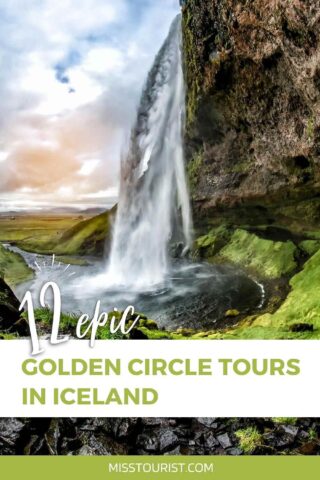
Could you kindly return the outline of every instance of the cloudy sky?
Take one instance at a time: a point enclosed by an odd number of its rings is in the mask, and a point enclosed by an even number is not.
[[[83,205],[108,203],[108,198],[116,195],[118,186],[120,155],[133,122],[142,86],[155,54],[162,44],[172,20],[179,10],[178,0],[0,0],[0,92],[1,104],[0,127],[0,207],[52,204],[58,205],[76,203]]]

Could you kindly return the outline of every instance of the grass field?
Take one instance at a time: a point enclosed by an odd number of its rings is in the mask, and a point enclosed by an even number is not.
[[[0,217],[0,275],[6,280],[9,285],[13,287],[18,284],[30,280],[33,276],[33,271],[27,265],[24,259],[18,254],[5,249],[1,244],[8,242],[15,244],[23,248],[24,245],[29,246],[29,250],[38,253],[45,252],[47,246],[50,254],[50,246],[53,245],[57,248],[63,235],[73,230],[75,226],[85,222],[90,222],[90,216],[68,215],[25,215],[10,216],[2,214]],[[67,257],[69,258],[59,257],[59,261],[68,261],[68,263],[86,265],[85,261],[79,258]]]
[[[16,245],[22,249],[29,252],[42,254],[73,255],[102,255],[105,243],[110,232],[110,214],[114,214],[114,209],[95,216],[83,215],[17,215],[19,216],[0,215],[0,243],[9,242]]]
[[[46,239],[58,238],[62,233],[71,228],[84,219],[90,218],[77,215],[58,215],[42,214],[37,215],[33,214],[28,215],[28,214],[13,216],[2,214],[0,216],[0,242],[16,242],[23,241],[28,239],[33,240],[39,240],[43,241]]]

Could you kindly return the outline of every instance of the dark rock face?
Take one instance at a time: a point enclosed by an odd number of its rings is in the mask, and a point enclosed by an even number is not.
[[[1,277],[0,279],[0,332],[9,330],[12,331],[16,331],[16,328],[14,326],[18,321],[20,317],[19,307],[20,303],[9,286],[5,282]],[[17,326],[18,331],[20,326]]]
[[[20,445],[20,441],[23,441],[25,426],[24,422],[17,419],[12,418],[0,419],[0,455],[9,455],[14,453],[19,449]]]
[[[311,455],[320,454],[320,423],[318,419],[274,419],[261,418],[257,419],[248,419],[198,418],[192,419],[174,418],[119,418],[111,419],[103,418],[81,419],[72,418],[64,419],[10,419],[0,419],[0,455],[153,455],[210,455],[273,454],[306,454]],[[250,451],[239,437],[246,438],[254,430],[259,439],[254,444],[251,438]]]
[[[187,145],[188,167],[196,220],[207,219],[222,211],[236,209],[235,219],[240,221],[247,216],[253,224],[263,217],[271,224],[274,220],[278,209],[292,205],[291,217],[312,224],[319,222],[320,214],[319,197],[320,175],[320,70],[318,59],[320,48],[320,12],[318,3],[311,0],[253,0],[249,2],[241,2],[234,0],[188,0],[183,10],[183,26],[186,76],[187,82]]]

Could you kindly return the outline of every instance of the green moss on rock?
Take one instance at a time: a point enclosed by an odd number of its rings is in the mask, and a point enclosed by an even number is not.
[[[183,36],[185,68],[188,86],[187,93],[186,114],[187,112],[187,128],[193,123],[195,116],[198,104],[202,81],[202,69],[199,64],[196,51],[194,47],[197,41],[195,37],[194,30],[191,26],[193,19],[191,11],[186,9],[182,19],[182,24]]]
[[[17,340],[19,338],[18,334],[14,334],[0,333],[0,340]]]
[[[240,315],[240,312],[238,310],[234,309],[230,309],[225,312],[225,316],[228,317],[236,317]]]
[[[296,418],[298,417],[272,417],[272,421],[277,424],[295,425],[298,419]]]
[[[289,274],[297,267],[295,256],[297,252],[297,247],[291,241],[283,242],[276,242],[260,238],[254,234],[249,233],[245,230],[238,229],[234,233],[229,242],[219,253],[218,258],[221,260],[227,261],[251,270],[257,273],[260,277],[269,278],[279,278],[284,275]]]
[[[214,339],[218,338],[233,339],[320,339],[320,291],[319,287],[320,269],[320,250],[305,263],[303,270],[294,276],[290,281],[291,291],[284,302],[274,314],[268,313],[258,316],[251,316],[246,319],[236,327],[228,331],[212,334],[208,338]]]
[[[305,240],[300,243],[299,246],[304,252],[310,256],[314,255],[320,248],[320,241],[312,240]]]
[[[301,229],[303,229],[304,225],[312,225],[318,227],[320,219],[320,198],[312,198],[301,201],[295,202],[290,205],[285,205],[277,208],[276,213],[287,219],[288,224],[296,221]]]
[[[200,237],[196,239],[195,244],[195,248],[201,258],[209,258],[213,256],[226,244],[230,237],[231,233],[229,229],[224,224],[218,227],[210,230],[207,234]]]
[[[189,183],[189,185],[191,193],[194,191],[198,183],[201,170],[203,163],[203,152],[201,151],[194,155],[194,157],[188,162],[187,169],[187,175]]]
[[[235,434],[239,441],[239,445],[245,454],[251,454],[261,445],[262,441],[262,435],[258,431],[256,427],[247,427],[249,428],[239,430],[235,432]]]
[[[314,331],[308,330],[300,333],[309,337],[313,336],[318,338],[320,334],[320,290],[319,286],[320,270],[320,250],[308,260],[304,266],[303,270],[293,277],[290,282],[292,290],[280,308],[273,314],[266,314],[256,319],[254,325],[266,326],[284,330],[288,330],[290,326],[298,322],[313,325]]]

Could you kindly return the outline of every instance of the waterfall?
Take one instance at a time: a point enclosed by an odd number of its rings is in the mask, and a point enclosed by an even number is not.
[[[135,125],[132,131],[128,153],[122,164],[119,203],[114,227],[112,244],[107,269],[107,277],[113,286],[123,287],[129,290],[151,290],[162,284],[170,272],[170,257],[168,253],[168,247],[174,231],[180,231],[185,250],[190,246],[192,223],[184,163],[183,135],[185,111],[185,91],[182,64],[181,46],[182,42],[181,19],[180,15],[173,20],[168,36],[156,57],[147,79],[142,95]]]

